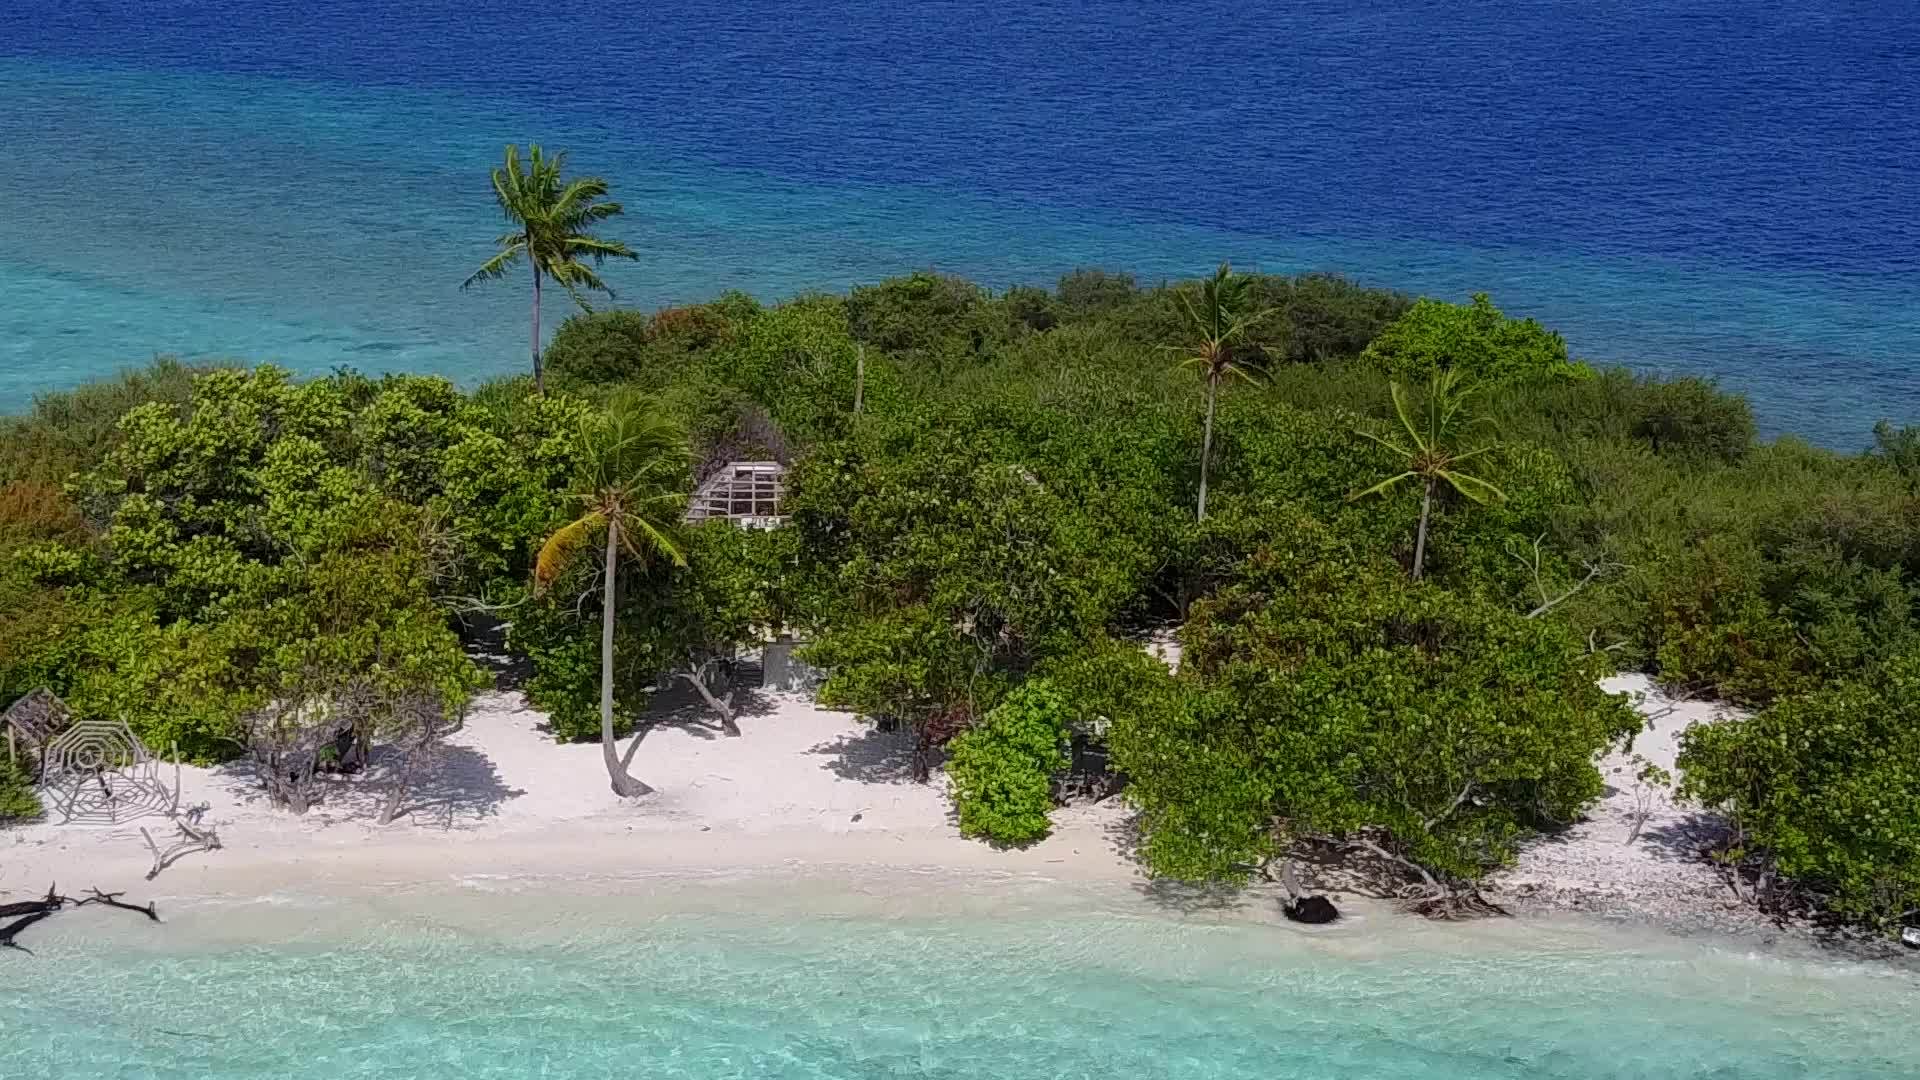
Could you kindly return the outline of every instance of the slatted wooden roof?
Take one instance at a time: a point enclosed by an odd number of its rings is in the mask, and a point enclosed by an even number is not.
[[[786,467],[776,461],[743,461],[728,463],[699,485],[689,503],[686,519],[691,522],[723,518],[745,525],[773,526],[784,520],[782,505]]]

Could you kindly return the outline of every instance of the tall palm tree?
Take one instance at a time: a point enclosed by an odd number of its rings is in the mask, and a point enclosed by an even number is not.
[[[540,325],[541,286],[543,277],[561,286],[582,310],[590,310],[581,290],[614,294],[593,269],[609,258],[637,259],[636,253],[622,243],[588,235],[593,225],[623,213],[621,203],[602,201],[608,193],[608,182],[596,176],[564,180],[561,174],[567,155],[561,151],[548,158],[538,144],[530,144],[524,167],[516,145],[506,146],[504,166],[492,170],[492,186],[503,215],[515,228],[497,238],[498,251],[463,282],[462,290],[484,280],[500,279],[525,256],[532,270],[532,316],[531,351],[537,392],[544,394]]]
[[[1252,382],[1252,376],[1238,355],[1252,326],[1268,312],[1245,313],[1251,278],[1233,273],[1229,264],[1223,262],[1212,276],[1200,284],[1197,304],[1185,290],[1176,293],[1193,341],[1176,349],[1188,354],[1181,364],[1199,367],[1206,375],[1207,399],[1196,519],[1205,521],[1213,425],[1219,385],[1229,374]]]
[[[682,488],[688,470],[688,448],[684,433],[664,418],[648,398],[630,391],[616,392],[602,411],[584,418],[579,434],[580,467],[570,496],[580,508],[580,516],[553,532],[539,551],[535,566],[536,589],[545,590],[564,570],[571,559],[604,532],[604,561],[601,657],[601,738],[604,758],[614,792],[624,798],[648,794],[653,790],[626,771],[641,740],[637,734],[624,757],[617,755],[613,721],[614,624],[619,553],[640,559],[662,555],[683,566],[685,558],[671,536],[685,497]]]
[[[1405,444],[1358,429],[1356,433],[1388,449],[1401,459],[1405,470],[1349,497],[1349,501],[1387,492],[1410,480],[1422,483],[1423,491],[1411,576],[1416,582],[1422,578],[1432,502],[1438,486],[1442,481],[1473,502],[1482,503],[1505,500],[1505,494],[1491,482],[1461,470],[1463,465],[1495,448],[1491,443],[1467,450],[1458,449],[1456,444],[1475,420],[1464,411],[1472,390],[1454,369],[1434,371],[1422,407],[1417,413],[1400,383],[1390,382],[1390,394],[1398,419],[1409,440]]]

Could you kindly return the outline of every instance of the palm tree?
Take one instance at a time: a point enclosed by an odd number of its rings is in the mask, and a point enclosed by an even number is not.
[[[686,560],[670,535],[685,497],[682,488],[689,462],[685,435],[662,416],[649,399],[630,391],[617,392],[601,412],[584,418],[579,434],[580,470],[569,496],[581,507],[580,516],[553,532],[539,551],[535,567],[536,590],[544,590],[562,573],[573,556],[605,532],[601,657],[601,737],[604,758],[614,792],[624,798],[648,794],[652,789],[626,772],[641,738],[636,735],[624,758],[616,754],[613,715],[614,620],[619,553],[641,559],[660,554],[683,566]]]
[[[1390,394],[1399,421],[1410,441],[1407,445],[1358,429],[1356,433],[1390,450],[1403,461],[1405,470],[1349,497],[1350,501],[1390,491],[1405,481],[1419,480],[1424,486],[1411,575],[1416,582],[1422,578],[1431,507],[1438,484],[1444,482],[1473,502],[1503,501],[1506,495],[1491,482],[1463,471],[1460,466],[1494,449],[1493,443],[1463,451],[1453,448],[1461,435],[1475,422],[1463,411],[1473,389],[1463,384],[1457,370],[1435,370],[1418,418],[1399,382],[1390,382]]]
[[[1213,424],[1219,385],[1228,374],[1252,381],[1248,368],[1240,362],[1238,351],[1252,326],[1268,312],[1242,314],[1253,279],[1233,273],[1229,264],[1223,262],[1212,276],[1200,284],[1197,305],[1185,290],[1176,293],[1193,339],[1192,344],[1174,347],[1188,354],[1182,364],[1199,367],[1206,374],[1207,400],[1196,519],[1205,521]]]
[[[462,283],[462,290],[480,281],[502,278],[525,255],[532,269],[532,358],[537,393],[545,393],[541,358],[540,307],[542,278],[560,285],[583,310],[590,310],[581,290],[599,291],[612,298],[613,292],[587,263],[597,267],[608,258],[637,259],[636,253],[622,243],[590,236],[590,226],[623,213],[621,203],[600,201],[608,194],[608,182],[596,176],[563,181],[564,151],[547,158],[538,144],[529,144],[527,162],[522,166],[517,145],[506,146],[504,166],[492,170],[492,186],[503,214],[516,228],[495,240],[500,250]]]

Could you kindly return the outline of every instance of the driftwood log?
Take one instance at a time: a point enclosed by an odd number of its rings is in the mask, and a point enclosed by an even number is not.
[[[32,900],[0,904],[0,919],[58,910],[65,900],[57,894],[57,887],[50,887],[48,894],[43,898]]]
[[[0,928],[0,947],[21,951],[32,955],[32,951],[16,943],[16,936],[27,928],[51,916],[59,909],[57,907],[39,911],[25,916]]]
[[[84,906],[88,904],[96,904],[142,914],[151,921],[160,922],[154,903],[150,902],[143,906],[121,902],[117,897],[124,896],[124,892],[104,893],[96,888],[89,889],[90,895],[75,902],[74,906]]]
[[[192,853],[219,850],[221,842],[217,833],[212,827],[191,822],[185,817],[178,817],[172,820],[179,834],[175,842],[163,851],[144,826],[139,830],[153,856],[154,862],[145,879],[151,881],[180,858]]]
[[[76,899],[58,894],[55,888],[50,888],[46,896],[38,899],[0,905],[0,917],[21,915],[12,922],[0,927],[0,947],[25,952],[32,956],[32,951],[17,943],[17,936],[28,928],[67,908],[97,904],[140,914],[155,922],[160,921],[156,908],[152,903],[142,906],[122,902],[118,899],[124,893],[104,893],[97,889],[90,889],[87,897]]]

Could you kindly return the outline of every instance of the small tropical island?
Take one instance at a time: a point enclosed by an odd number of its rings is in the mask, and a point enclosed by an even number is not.
[[[932,272],[768,304],[739,293],[649,313],[610,305],[601,265],[636,253],[600,233],[622,211],[607,185],[537,147],[511,148],[492,178],[507,230],[464,284],[530,305],[529,370],[466,389],[442,374],[296,376],[275,367],[168,361],[40,400],[0,425],[0,697],[10,740],[0,764],[0,900],[34,903],[55,880],[120,892],[147,880],[234,893],[334,875],[365,881],[647,866],[922,865],[1091,877],[1285,900],[1287,912],[1317,922],[1356,897],[1442,918],[1559,907],[1712,927],[1810,925],[1889,942],[1920,917],[1920,645],[1920,429],[1881,425],[1863,454],[1759,436],[1748,404],[1707,382],[1583,364],[1550,329],[1474,298],[1416,298],[1331,275],[1239,272],[1154,284],[1098,269],[998,291]],[[76,724],[125,731],[125,760],[50,752]],[[171,795],[139,821],[115,802],[153,787]],[[105,800],[110,828],[76,828],[77,807]]]

